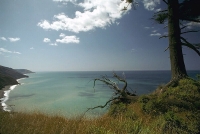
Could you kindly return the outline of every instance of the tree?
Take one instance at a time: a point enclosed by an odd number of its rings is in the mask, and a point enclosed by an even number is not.
[[[171,81],[176,81],[182,78],[187,77],[187,72],[185,67],[182,49],[182,46],[186,46],[192,49],[200,55],[199,49],[198,45],[192,44],[190,43],[180,35],[191,32],[199,32],[194,30],[190,31],[182,32],[180,31],[187,27],[188,26],[184,26],[180,27],[180,25],[184,25],[180,22],[183,21],[188,21],[200,23],[200,10],[198,9],[200,6],[200,1],[198,0],[185,0],[181,3],[180,4],[178,0],[163,0],[167,5],[168,9],[159,12],[154,14],[153,19],[157,22],[161,24],[163,24],[167,19],[168,21],[168,36],[163,36],[160,38],[164,37],[168,37],[169,39],[169,46],[171,67]]]
[[[168,35],[160,37],[160,38],[167,37],[169,38],[169,47],[166,49],[169,49],[170,54],[171,70],[171,81],[164,87],[166,87],[170,86],[179,81],[179,80],[188,76],[187,73],[184,62],[183,54],[182,50],[182,46],[186,46],[194,50],[200,57],[200,53],[198,49],[200,49],[200,44],[192,44],[190,43],[180,35],[191,32],[199,32],[194,30],[184,32],[180,31],[187,27],[182,24],[181,21],[187,21],[196,22],[200,23],[200,10],[198,9],[200,6],[200,0],[185,0],[181,3],[180,4],[178,0],[161,0],[165,3],[166,3],[168,8],[165,10],[158,12],[154,14],[153,19],[160,24],[164,24],[167,19],[168,21]],[[127,84],[126,80],[120,77],[114,73],[113,76],[115,78],[119,81],[124,83],[124,86],[121,90],[117,85],[116,83],[105,76],[101,77],[103,78],[98,78],[94,80],[94,87],[96,81],[100,81],[107,85],[112,89],[114,89],[115,93],[115,96],[114,96],[102,106],[97,106],[93,108],[89,108],[86,112],[89,110],[97,108],[104,108],[108,103],[115,102],[115,100],[126,103],[137,98],[135,94],[133,94],[127,90]],[[127,7],[123,7],[122,11],[126,10],[130,3],[134,4],[132,5],[137,5],[138,3],[133,0],[126,0],[127,4],[128,3]],[[182,27],[179,26],[181,25]]]
[[[114,80],[112,80],[106,76],[107,75],[100,77],[102,78],[98,78],[94,79],[94,88],[97,80],[98,81],[102,82],[108,86],[115,91],[114,92],[114,93],[110,100],[107,101],[104,105],[100,105],[92,108],[88,108],[88,109],[85,113],[90,110],[92,110],[98,108],[102,108],[106,107],[109,103],[114,104],[119,103],[121,102],[126,104],[132,102],[130,101],[134,101],[134,99],[138,99],[137,98],[136,94],[135,94],[131,92],[127,89],[127,83],[126,79],[119,76],[115,73],[113,73],[113,76]],[[119,82],[123,83],[124,85],[121,89],[118,85]]]

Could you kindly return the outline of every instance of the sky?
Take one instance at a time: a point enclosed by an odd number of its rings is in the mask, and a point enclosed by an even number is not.
[[[159,39],[159,37],[167,34],[166,24],[160,25],[151,19],[155,12],[166,9],[165,3],[161,0],[137,0],[138,5],[132,5],[120,0],[0,0],[0,59],[1,65],[17,69],[28,69],[34,71],[100,71],[153,70],[170,70],[169,51],[164,52],[168,45],[168,38]],[[183,47],[186,70],[200,70],[200,58],[195,52],[187,48]],[[200,43],[199,33],[191,33],[184,36],[192,43]],[[200,24],[196,23],[182,22],[188,25],[187,30],[195,29],[200,31]],[[128,10],[123,10],[125,6]]]

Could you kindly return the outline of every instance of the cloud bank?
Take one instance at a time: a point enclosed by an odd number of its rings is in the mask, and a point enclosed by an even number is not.
[[[152,10],[150,11],[154,10],[157,5],[160,4],[160,0],[143,0],[144,7],[148,10]]]
[[[18,54],[22,54],[20,52],[12,51],[6,50],[8,49],[0,48],[0,52],[3,53],[9,53]]]
[[[78,37],[77,39],[77,37],[73,35],[74,36],[64,36],[66,35],[62,33],[61,32],[60,37],[62,37],[62,39],[56,39],[57,44],[58,43],[62,43],[66,44],[71,43],[79,43],[80,42]]]
[[[150,34],[150,36],[161,36],[161,34],[159,33],[154,33]]]
[[[4,37],[1,37],[0,39],[6,41],[8,40]]]
[[[58,36],[62,39],[56,39],[55,43],[52,43],[50,39],[48,38],[44,38],[43,42],[48,43],[50,43],[48,44],[52,46],[56,46],[59,44],[57,43],[67,44],[72,43],[76,43],[76,44],[80,43],[80,42],[79,38],[74,35],[71,36],[67,36],[63,33],[62,33]]]
[[[43,42],[47,43],[52,41],[48,38],[44,38]]]
[[[200,27],[200,23],[194,22],[190,22],[186,24],[188,29],[190,29]]]
[[[16,42],[20,40],[20,38],[13,38],[11,37],[7,39],[11,42]],[[0,39],[6,41],[8,40],[4,37],[1,37]]]
[[[16,42],[20,40],[20,38],[7,38],[11,41],[9,42]]]
[[[65,13],[60,13],[56,15],[54,15],[53,20],[52,22],[51,22],[47,20],[43,20],[37,24],[40,27],[46,30],[65,30],[77,33],[82,32],[93,30],[97,28],[105,28],[110,25],[114,23],[118,19],[119,19],[129,10],[131,9],[131,6],[128,7],[127,11],[122,12],[121,9],[122,9],[128,5],[128,3],[123,2],[120,0],[89,0],[79,3],[78,4],[76,0],[54,0],[52,1],[59,2],[69,2],[76,3],[76,5],[83,8],[83,12],[77,11],[75,13],[75,17],[73,18],[68,17]]]

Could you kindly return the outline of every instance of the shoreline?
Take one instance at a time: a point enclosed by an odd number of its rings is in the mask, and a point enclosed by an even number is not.
[[[6,93],[4,92],[10,90],[10,87],[13,85],[8,85],[6,86],[0,90],[0,97],[1,103],[0,110],[3,111],[5,111],[3,109],[2,102],[5,96],[4,94]]]
[[[23,83],[19,83],[20,80],[28,78],[26,77],[25,77],[23,78],[16,79],[16,80],[18,84],[12,85],[8,85],[1,89],[0,92],[0,111],[10,111],[8,110],[3,109],[8,106],[7,105],[3,106],[4,103],[5,105],[5,98],[7,102],[8,97],[7,92],[9,94],[11,90],[13,90],[17,85],[21,85]]]

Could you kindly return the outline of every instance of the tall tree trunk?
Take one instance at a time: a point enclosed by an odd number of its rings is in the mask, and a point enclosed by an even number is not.
[[[182,48],[180,37],[180,33],[179,18],[179,4],[178,0],[168,0],[168,23],[169,41],[170,58],[171,66],[171,78],[172,80],[177,79],[179,79],[183,77],[187,76],[187,74],[185,66],[183,57]]]

